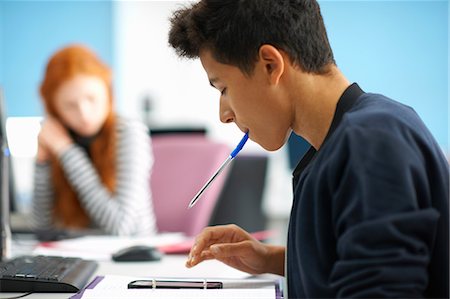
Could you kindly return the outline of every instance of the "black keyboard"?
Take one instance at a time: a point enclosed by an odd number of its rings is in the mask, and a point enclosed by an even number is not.
[[[77,292],[84,287],[98,266],[96,262],[79,258],[72,258],[53,256],[22,256],[6,261],[0,263],[0,292],[47,292],[51,293],[56,292]]]

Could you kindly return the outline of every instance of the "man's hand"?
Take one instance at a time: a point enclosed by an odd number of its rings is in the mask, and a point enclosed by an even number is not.
[[[216,259],[236,269],[252,274],[272,273],[280,275],[284,275],[284,255],[285,251],[284,247],[264,244],[255,239],[248,233],[236,225],[226,225],[222,226],[214,226],[205,228],[196,238],[196,241],[190,252],[188,260],[185,265],[190,268],[205,260],[212,259]]]

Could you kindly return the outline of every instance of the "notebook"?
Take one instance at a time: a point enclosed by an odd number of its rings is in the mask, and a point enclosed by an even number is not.
[[[127,285],[132,281],[140,279],[149,279],[149,277],[140,277],[113,275],[108,275],[104,276],[96,276],[87,287],[69,299],[85,299],[106,298],[110,299],[115,298],[144,298],[148,299],[155,298],[190,298],[194,299],[211,298],[248,298],[269,299],[282,298],[282,292],[280,288],[280,284],[277,280],[252,278],[244,279],[220,279],[223,284],[223,289],[128,289]],[[194,279],[190,278],[187,281]]]

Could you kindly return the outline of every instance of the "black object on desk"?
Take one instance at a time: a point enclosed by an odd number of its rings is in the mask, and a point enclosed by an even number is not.
[[[127,247],[122,249],[118,251],[112,255],[112,260],[119,262],[136,262],[153,261],[157,261],[161,260],[163,254],[155,247],[143,245],[134,245],[136,246]]]
[[[70,293],[77,292],[84,287],[96,269],[98,265],[95,261],[86,260],[79,258],[74,258],[51,256],[22,256],[0,263],[0,292],[43,292],[47,293],[58,292],[66,292]]]
[[[187,280],[171,280],[151,279],[148,280],[137,280],[133,281],[128,284],[128,289],[141,288],[150,288],[157,289],[155,288],[168,289],[223,289],[223,282],[202,280],[197,281]]]

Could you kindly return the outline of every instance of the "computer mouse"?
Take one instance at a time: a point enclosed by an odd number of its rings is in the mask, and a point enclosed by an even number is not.
[[[133,262],[154,261],[159,261],[162,257],[162,253],[155,247],[144,245],[134,245],[136,246],[127,247],[120,250],[112,254],[112,260],[119,262]]]

